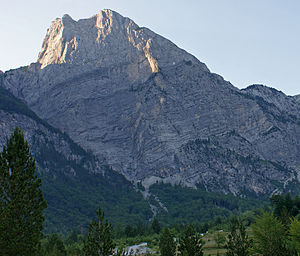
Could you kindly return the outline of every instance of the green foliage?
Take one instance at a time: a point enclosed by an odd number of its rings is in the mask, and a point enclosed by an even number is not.
[[[147,234],[152,234],[153,232],[153,231],[152,227],[147,224],[149,223],[143,223],[142,221],[138,221],[138,223],[134,225],[131,225],[127,224],[124,229],[119,225],[115,225],[114,232],[117,234],[114,234],[118,237],[126,236],[127,238],[132,237],[143,236]]]
[[[47,256],[67,256],[67,252],[64,243],[59,235],[55,234],[52,234],[48,236],[48,237],[45,241],[42,247],[42,255]]]
[[[231,219],[230,228],[230,232],[227,239],[226,248],[227,249],[226,256],[246,256],[250,255],[250,249],[252,242],[249,238],[247,232],[246,233],[246,228],[240,219],[236,217],[235,217]]]
[[[250,227],[252,227],[254,243],[254,250],[258,253],[267,256],[290,256],[287,247],[287,236],[285,228],[283,224],[279,220],[274,217],[273,213],[263,212],[258,216],[255,223]]]
[[[218,231],[214,234],[214,239],[216,243],[218,248],[222,248],[226,242],[226,238],[224,234]]]
[[[196,232],[193,226],[194,225],[188,225],[182,237],[180,238],[179,243],[178,249],[179,251],[179,255],[184,256],[203,256],[203,247],[204,243],[201,239],[200,234]]]
[[[65,241],[66,244],[68,245],[73,244],[78,242],[78,235],[76,231],[74,229],[67,237]]]
[[[133,227],[131,225],[127,225],[125,228],[124,232],[127,237],[134,237],[136,234]]]
[[[0,246],[2,255],[35,255],[38,249],[40,239],[42,235],[43,225],[44,220],[43,211],[47,206],[47,204],[43,197],[41,189],[41,180],[35,175],[35,161],[30,152],[28,144],[24,139],[24,136],[17,127],[11,138],[7,141],[7,145],[3,147],[3,151],[0,155]]]
[[[63,232],[65,233],[74,228],[83,232],[87,230],[89,220],[95,217],[96,205],[100,203],[107,214],[109,221],[115,223],[132,224],[151,217],[151,212],[147,204],[140,193],[135,191],[129,182],[122,176],[112,171],[108,171],[104,176],[101,174],[91,174],[81,167],[74,164],[73,168],[76,172],[76,176],[67,175],[62,172],[46,173],[48,172],[41,172],[41,176],[43,180],[43,190],[49,206],[46,212],[46,228],[47,232]]]
[[[267,203],[263,201],[256,199],[236,197],[232,195],[226,195],[219,193],[208,192],[200,188],[198,189],[189,188],[176,185],[165,184],[159,183],[160,184],[155,184],[150,187],[150,192],[159,198],[162,203],[168,208],[168,212],[161,209],[158,213],[157,217],[162,223],[173,224],[203,222],[209,222],[219,216],[221,220],[234,214],[238,215],[247,210],[261,207]]]
[[[159,244],[159,248],[161,255],[162,256],[174,256],[176,251],[176,243],[174,240],[174,236],[171,234],[169,229],[167,228],[169,227],[165,227],[161,234]]]
[[[152,226],[153,231],[157,234],[159,234],[161,229],[160,223],[159,222],[157,218],[154,218],[154,219],[151,226]]]
[[[33,144],[40,151],[36,154],[36,158],[40,165],[40,176],[43,180],[43,184],[42,188],[49,207],[45,212],[46,218],[45,228],[47,233],[60,232],[66,233],[73,229],[79,230],[83,232],[87,231],[89,220],[95,217],[97,205],[100,203],[107,214],[109,220],[113,223],[133,224],[151,217],[151,210],[143,198],[141,193],[134,190],[133,185],[121,175],[117,173],[110,168],[103,166],[105,174],[96,174],[90,173],[83,167],[88,163],[93,162],[93,156],[86,152],[78,152],[82,155],[82,159],[79,163],[74,160],[65,158],[63,154],[57,152],[52,142],[47,140],[41,140],[38,138],[32,138]],[[72,152],[80,150],[72,147]],[[71,168],[75,174],[70,173]]]
[[[251,224],[255,222],[256,217],[259,213],[257,209],[257,211],[253,210],[249,210],[245,211],[242,215],[241,213],[240,217],[242,221],[246,226],[250,226]]]
[[[283,196],[276,194],[278,195],[273,195],[270,199],[271,205],[273,206],[274,210],[274,216],[278,218],[285,226],[289,225],[291,218],[291,217],[295,217],[300,211],[300,198],[296,196],[293,200],[291,197],[290,193],[288,193]]]
[[[100,206],[97,212],[97,218],[96,222],[95,220],[90,223],[89,229],[88,238],[84,246],[84,255],[89,256],[108,256],[113,254],[113,250],[115,247],[115,245],[112,239],[111,230],[111,224],[106,221],[104,223],[104,212],[102,212]]]
[[[292,219],[289,229],[289,233],[290,239],[291,240],[290,244],[292,248],[293,249],[298,252],[300,252],[300,221],[296,219]]]
[[[89,220],[95,216],[97,205],[100,203],[109,217],[109,220],[114,223],[128,223],[133,224],[150,218],[152,214],[150,208],[145,201],[140,193],[135,190],[131,183],[127,181],[124,177],[107,167],[105,175],[99,174],[91,174],[85,166],[89,166],[94,160],[94,156],[84,150],[76,144],[65,134],[54,128],[40,118],[23,103],[6,90],[0,87],[0,108],[10,113],[15,113],[27,116],[31,118],[51,131],[59,138],[67,141],[71,147],[72,154],[79,154],[82,160],[67,159],[64,155],[57,151],[52,141],[48,140],[46,135],[42,131],[31,138],[31,147],[35,149],[34,156],[38,164],[37,168],[39,177],[43,180],[42,190],[48,203],[48,207],[45,212],[46,221],[45,226],[46,233],[61,232],[66,233],[75,228],[83,232],[87,231]],[[71,168],[77,175],[73,176],[70,172]]]

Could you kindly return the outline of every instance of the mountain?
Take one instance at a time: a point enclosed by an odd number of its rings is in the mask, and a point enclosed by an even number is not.
[[[99,203],[109,216],[109,219],[115,223],[136,223],[137,220],[151,219],[152,213],[148,204],[144,201],[141,193],[137,192],[130,182],[104,164],[102,159],[97,158],[74,143],[69,137],[39,118],[36,114],[25,105],[4,89],[0,87],[0,143],[1,147],[6,144],[6,139],[10,137],[15,128],[18,127],[23,131],[26,139],[30,143],[31,150],[37,163],[37,170],[38,174],[42,179],[42,188],[49,207],[45,211],[46,220],[45,227],[46,232],[66,232],[72,230],[86,230],[90,219],[94,218]]]
[[[165,204],[173,198],[171,193],[168,200],[162,190],[155,189],[160,182],[192,188],[207,192],[229,194],[244,197],[267,197],[274,192],[291,191],[295,193],[299,191],[300,151],[300,110],[299,97],[288,96],[274,89],[260,85],[253,85],[241,91],[218,75],[210,72],[206,65],[168,40],[146,28],[140,27],[131,20],[111,10],[104,10],[90,18],[76,21],[67,15],[53,21],[45,37],[37,62],[28,66],[6,72],[2,75],[1,86],[34,111],[42,120],[70,138],[73,142],[120,174],[137,187],[152,206],[163,209]],[[154,203],[151,198],[155,192]],[[97,173],[102,170],[93,169]]]

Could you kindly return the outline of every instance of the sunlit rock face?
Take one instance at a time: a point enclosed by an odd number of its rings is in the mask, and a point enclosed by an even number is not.
[[[285,189],[292,181],[296,182],[300,164],[300,125],[300,108],[296,97],[289,97],[275,90],[260,86],[252,86],[244,90],[237,89],[218,75],[211,73],[203,63],[168,40],[145,28],[141,28],[132,21],[110,10],[103,10],[91,18],[75,21],[68,15],[54,21],[48,30],[37,62],[28,67],[8,72],[3,75],[2,85],[30,106],[39,116],[66,133],[77,143],[97,156],[104,156],[108,164],[134,182],[141,180],[146,187],[159,180],[196,187],[200,186],[207,190],[238,194],[247,191],[258,193],[270,193],[276,189]]]
[[[133,77],[139,77],[144,74],[146,79],[150,72],[154,73],[158,71],[160,66],[164,67],[177,62],[185,60],[192,60],[198,62],[195,58],[178,48],[169,41],[163,38],[146,28],[141,28],[128,18],[123,17],[117,13],[110,10],[103,10],[96,15],[88,19],[83,19],[75,22],[69,15],[64,15],[63,18],[53,21],[45,37],[41,51],[38,58],[38,61],[43,69],[50,64],[67,64],[82,65],[89,64],[94,66],[129,65],[128,74]]]

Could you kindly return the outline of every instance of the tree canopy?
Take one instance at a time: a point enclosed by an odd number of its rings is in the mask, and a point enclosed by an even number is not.
[[[35,161],[30,151],[28,143],[25,141],[24,136],[20,129],[16,128],[13,134],[4,147],[0,155],[0,246],[2,255],[36,255],[40,239],[42,235],[43,225],[44,220],[43,211],[47,206],[41,190],[41,181],[35,173]]]
[[[246,256],[250,255],[250,249],[252,242],[249,238],[247,232],[246,233],[246,228],[242,221],[239,218],[235,217],[231,219],[230,226],[229,225],[230,232],[227,239],[226,248],[227,249],[226,256]]]
[[[259,216],[254,224],[252,224],[252,227],[254,239],[254,248],[256,252],[266,256],[282,256],[286,255],[286,256],[290,255],[288,251],[287,244],[287,236],[284,224],[275,217],[274,217],[273,213],[266,212],[262,212],[260,216]]]
[[[167,228],[169,227],[165,227],[162,232],[161,236],[160,237],[159,247],[161,254],[161,256],[174,256],[176,251],[176,243],[174,239],[175,237],[171,234],[169,229]]]

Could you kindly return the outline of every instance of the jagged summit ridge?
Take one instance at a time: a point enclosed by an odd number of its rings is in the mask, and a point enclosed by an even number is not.
[[[184,51],[168,40],[158,35],[146,28],[141,28],[130,19],[122,16],[116,12],[106,9],[87,19],[74,20],[67,14],[53,21],[45,37],[37,62],[41,64],[41,69],[51,64],[75,64],[79,65],[86,64],[91,64],[98,66],[116,65],[122,63],[135,63],[138,59],[138,65],[137,69],[145,71],[148,69],[153,73],[158,72],[160,66],[173,65],[180,61],[190,61],[199,62],[196,58]],[[202,68],[207,69],[204,64]]]

